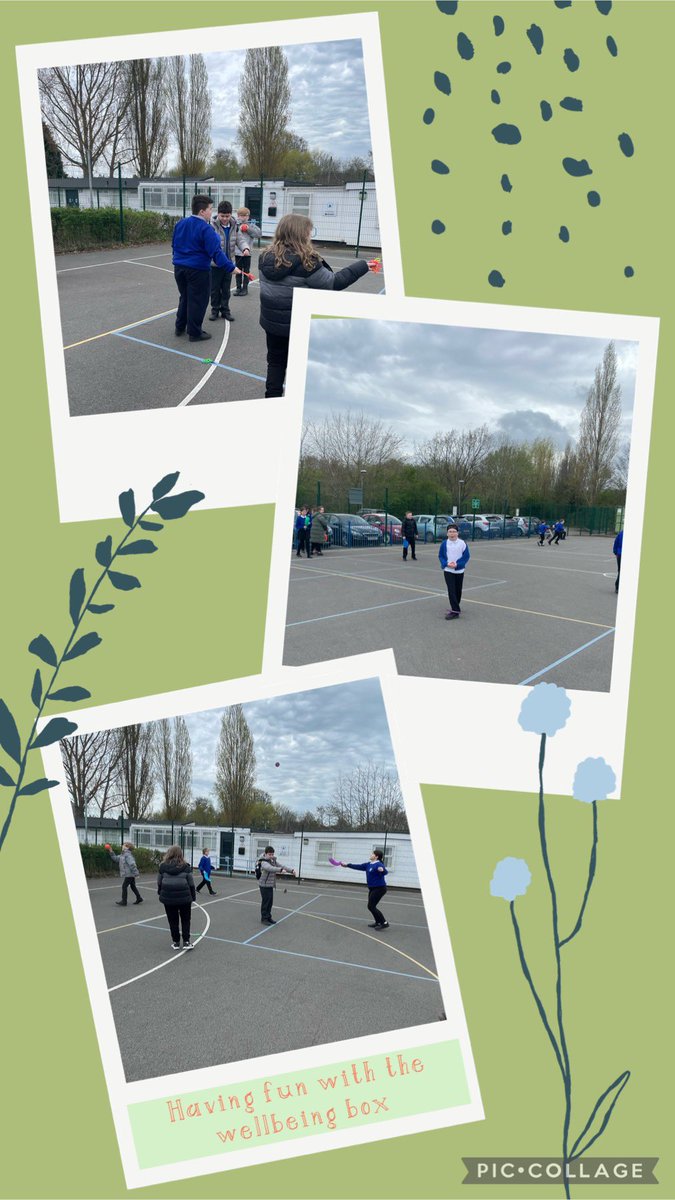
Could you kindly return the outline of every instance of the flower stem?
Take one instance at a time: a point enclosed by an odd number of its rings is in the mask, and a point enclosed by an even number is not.
[[[546,734],[542,732],[539,757],[539,790],[538,823],[541,851],[551,898],[552,926],[554,950],[556,963],[556,1012],[561,1056],[565,1103],[562,1138],[562,1152],[565,1195],[569,1200],[570,1194],[567,1167],[569,1160],[569,1133],[571,1118],[571,1069],[564,1028],[562,986],[562,973],[559,932],[557,895],[549,858],[546,831],[546,820],[543,778],[543,769],[545,760]]]
[[[19,766],[19,773],[8,812],[0,832],[0,851],[1,851],[10,828],[26,769],[28,756],[36,731],[37,726],[64,660],[70,649],[84,617],[100,586],[108,574],[113,563],[124,545],[150,510],[150,504],[136,518],[134,522],[116,548],[109,563],[100,574],[82,605],[78,618],[52,673],[49,683],[44,687],[41,699]]]
[[[529,986],[543,1025],[551,1043],[561,1074],[565,1077],[564,1068],[559,1047],[551,1027],[543,1004],[538,994],[525,956],[520,929],[515,910],[515,901],[510,901],[510,909],[521,968]]]
[[[589,868],[586,888],[577,920],[570,934],[559,941],[561,947],[572,940],[581,928],[586,907],[596,871],[598,835],[597,801],[592,801],[593,815],[593,828],[592,843],[589,861]]]

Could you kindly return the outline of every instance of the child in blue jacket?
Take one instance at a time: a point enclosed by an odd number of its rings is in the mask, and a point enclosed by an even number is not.
[[[212,864],[210,856],[210,850],[204,847],[202,856],[199,861],[198,868],[202,875],[202,879],[199,885],[197,885],[196,890],[198,893],[205,885],[209,892],[212,896],[217,894],[211,884]]]
[[[465,568],[470,556],[468,545],[459,536],[457,527],[450,523],[447,527],[447,539],[440,544],[438,557],[444,574],[450,605],[450,609],[446,615],[446,620],[458,618],[461,612],[460,606]]]
[[[383,852],[379,850],[373,850],[367,863],[357,864],[341,862],[340,865],[345,868],[358,870],[366,872],[366,882],[369,890],[367,907],[373,917],[373,923],[368,926],[375,929],[384,929],[389,927],[389,923],[379,909],[379,904],[387,891],[385,880],[388,870],[383,864]]]
[[[615,592],[618,593],[619,588],[622,550],[623,530],[621,530],[616,537],[613,544],[613,554],[615,555],[617,563],[617,575],[615,583]]]

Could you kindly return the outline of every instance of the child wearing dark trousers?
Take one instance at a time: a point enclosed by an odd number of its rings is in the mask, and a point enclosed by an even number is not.
[[[210,895],[217,895],[211,884],[212,864],[209,849],[204,847],[202,856],[199,861],[198,868],[202,875],[202,879],[200,883],[196,888],[197,892],[201,891],[204,886],[206,886]]]
[[[357,260],[335,273],[316,251],[311,243],[312,223],[309,218],[296,214],[286,214],[278,223],[272,244],[259,258],[260,295],[261,305],[260,323],[267,336],[267,372],[265,397],[282,397],[287,366],[293,291],[299,287],[340,291],[352,285],[370,269],[367,260]]]
[[[469,546],[459,537],[457,527],[453,525],[447,525],[447,539],[440,544],[439,553],[439,559],[446,583],[450,607],[445,620],[459,618],[461,611],[460,606],[465,568],[470,558]]]
[[[157,880],[158,898],[165,908],[172,938],[172,950],[181,950],[180,935],[182,930],[183,949],[188,950],[194,949],[190,937],[191,915],[191,903],[196,900],[196,891],[191,867],[185,860],[180,846],[175,845],[170,847],[160,865]]]
[[[368,927],[380,930],[390,927],[379,907],[380,903],[387,891],[385,880],[388,871],[383,862],[383,852],[377,849],[372,851],[368,862],[361,864],[356,864],[342,862],[338,864],[344,868],[362,871],[366,872],[366,881],[368,888],[368,898],[367,907],[373,918],[373,922]]]
[[[144,901],[137,888],[135,880],[140,873],[133,855],[134,844],[128,841],[122,844],[120,855],[115,854],[109,844],[105,846],[114,862],[118,864],[122,885],[122,898],[115,903],[119,906],[127,906],[127,890],[131,888],[136,898],[134,903],[139,904]]]

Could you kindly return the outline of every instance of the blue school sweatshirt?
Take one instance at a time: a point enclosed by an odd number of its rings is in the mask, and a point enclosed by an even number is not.
[[[210,857],[203,855],[200,860],[198,866],[199,871],[201,872],[203,876],[210,876],[212,871],[212,865]]]
[[[177,222],[174,228],[172,240],[173,260],[174,265],[209,271],[212,259],[216,266],[225,267],[231,272],[235,270],[235,265],[222,251],[219,237],[214,228],[202,218],[192,215]]]
[[[385,878],[389,871],[380,860],[373,862],[369,861],[362,864],[347,863],[348,868],[358,870],[365,871],[366,875],[366,881],[369,888],[380,887],[386,886]]]

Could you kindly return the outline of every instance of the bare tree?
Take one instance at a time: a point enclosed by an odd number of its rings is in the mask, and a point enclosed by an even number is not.
[[[177,144],[179,173],[192,176],[203,174],[210,151],[211,102],[206,65],[203,55],[177,56],[167,60],[166,94],[170,129]]]
[[[168,819],[176,822],[186,820],[191,800],[192,768],[193,763],[189,731],[185,719],[180,716],[172,720],[164,719],[156,723],[154,734],[154,759],[155,777],[164,801],[163,815]]]
[[[395,772],[389,771],[377,764],[371,763],[358,767],[347,775],[339,774],[330,803],[322,808],[322,816],[328,819],[332,827],[343,830],[408,832],[408,825],[399,780]]]
[[[416,460],[419,464],[429,468],[435,475],[440,485],[456,493],[461,478],[466,493],[480,470],[493,446],[493,437],[487,425],[483,425],[474,429],[436,434],[433,438],[416,448]]]
[[[360,470],[382,466],[397,456],[403,443],[403,437],[380,420],[368,418],[364,412],[347,410],[343,413],[332,413],[320,423],[308,422],[303,437],[303,453],[318,460],[327,473],[341,474],[346,471],[356,478]]]
[[[622,445],[617,454],[614,463],[614,469],[612,482],[615,487],[625,492],[627,488],[629,463],[630,459],[630,441],[626,440]]]
[[[128,113],[128,132],[130,160],[136,173],[142,178],[151,179],[161,174],[167,153],[169,131],[166,92],[166,59],[134,59],[125,64],[125,83],[127,91]]]
[[[153,726],[149,724],[140,724],[118,729],[115,734],[119,757],[116,775],[117,798],[130,822],[145,819],[151,810],[154,793],[154,773]]]
[[[291,96],[288,61],[281,47],[263,47],[247,50],[239,88],[239,119],[238,138],[247,165],[258,178],[273,177],[277,174],[280,162],[289,147],[287,126],[290,118],[290,104]]]
[[[220,814],[225,823],[235,826],[245,825],[254,799],[256,762],[253,738],[241,705],[234,705],[224,711],[222,719],[216,758],[216,771],[215,792],[220,808]]]
[[[119,808],[115,785],[119,756],[119,751],[115,731],[110,730],[97,733],[85,734],[62,740],[60,747],[70,797],[76,817],[83,818],[86,812],[101,818]]]
[[[128,120],[124,63],[108,62],[42,69],[38,73],[42,112],[53,133],[64,160],[78,169],[91,184],[97,165],[102,161],[107,162],[112,170]]]
[[[588,504],[595,505],[599,495],[612,479],[622,417],[621,390],[617,380],[617,361],[614,343],[610,341],[604,351],[602,362],[596,369],[593,384],[589,390],[586,402],[581,417],[577,453],[583,469],[585,486]]]

